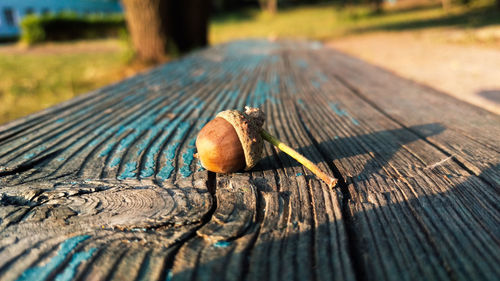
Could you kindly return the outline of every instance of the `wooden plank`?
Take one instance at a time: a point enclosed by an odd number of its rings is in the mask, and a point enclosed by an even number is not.
[[[327,61],[325,53],[292,50],[289,58],[302,57],[308,64],[307,73],[302,72],[298,65],[294,81],[302,86],[301,95],[294,97],[299,104],[297,112],[291,115],[300,118],[326,158],[334,164],[344,178],[350,195],[349,206],[353,230],[348,234],[355,234],[356,256],[362,259],[354,264],[362,266],[364,273],[383,279],[414,279],[418,278],[431,279],[455,279],[462,280],[477,279],[490,280],[499,274],[497,267],[499,224],[498,185],[493,186],[479,177],[474,176],[464,167],[452,161],[441,161],[449,156],[424,139],[438,135],[447,130],[446,124],[426,123],[407,128],[394,121],[337,79],[327,76],[333,66],[340,73],[341,66],[335,64],[336,60],[329,64],[319,63]],[[494,158],[495,167],[483,170],[487,174],[498,174],[499,157]],[[461,108],[457,105],[456,112],[462,112]],[[489,125],[496,126],[495,131],[500,123]],[[406,96],[399,96],[403,101]]]
[[[299,42],[271,42],[255,40],[229,43],[201,51],[151,71],[2,127],[0,131],[0,280],[56,279],[99,280],[103,279],[168,280],[259,279],[356,280],[381,279],[492,280],[499,278],[500,224],[498,178],[499,151],[495,136],[500,130],[497,117],[447,98],[335,52],[324,49],[317,43]],[[195,137],[200,128],[220,110],[259,105],[266,113],[268,130],[341,179],[340,186],[332,190],[286,155],[266,145],[263,160],[251,172],[228,175],[216,175],[205,172],[193,157]],[[447,112],[442,118],[426,101],[446,107]],[[457,117],[452,111],[463,113],[469,121]],[[417,113],[407,116],[413,103]],[[400,93],[397,102],[388,93]],[[478,123],[486,126],[486,131],[478,129]]]

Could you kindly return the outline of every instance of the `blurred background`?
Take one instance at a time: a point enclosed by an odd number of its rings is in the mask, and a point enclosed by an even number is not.
[[[0,124],[10,121],[119,80],[202,47],[230,41],[251,38],[317,40],[327,47],[339,50],[385,68],[403,77],[414,80],[496,113],[500,115],[500,0],[342,0],[332,1],[310,0],[47,0],[0,0]]]

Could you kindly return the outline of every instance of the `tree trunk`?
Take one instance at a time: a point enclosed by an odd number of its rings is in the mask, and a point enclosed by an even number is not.
[[[374,0],[375,12],[378,13],[382,13],[383,9],[382,7],[383,1],[384,0]]]
[[[259,2],[260,6],[263,11],[266,11],[272,14],[275,14],[277,10],[278,6],[278,0],[259,0]]]
[[[170,24],[173,28],[171,34],[176,46],[180,52],[186,52],[198,47],[206,46],[208,42],[207,38],[208,36],[208,23],[210,11],[210,1],[206,0],[172,0],[168,10],[172,11]]]
[[[166,58],[169,37],[167,20],[168,10],[167,1],[163,0],[123,0],[128,28],[136,54],[137,59],[150,63],[158,63],[164,61]]]
[[[210,0],[123,0],[127,22],[133,45],[136,52],[136,56],[138,60],[148,63],[158,63],[164,61],[172,51],[186,52],[194,48],[207,45],[208,21],[210,6]]]
[[[267,9],[269,13],[274,14],[277,12],[277,5],[278,0],[267,0]]]
[[[447,12],[448,11],[449,11],[450,4],[450,0],[441,0],[443,10]]]

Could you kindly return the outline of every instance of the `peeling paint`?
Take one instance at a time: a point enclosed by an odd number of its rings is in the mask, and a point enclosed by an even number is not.
[[[28,160],[32,158],[37,154],[34,153],[28,153],[30,154],[26,154],[22,157],[27,160]]]
[[[175,158],[175,153],[179,145],[179,143],[173,143],[167,147],[166,154],[166,159],[165,166],[161,168],[160,172],[158,173],[158,177],[163,180],[168,179],[172,176],[171,175],[175,168],[174,169],[173,161]]]
[[[171,270],[169,269],[167,274],[166,277],[166,281],[171,281],[173,278],[173,274]]]
[[[88,234],[83,236],[76,236],[68,239],[61,244],[59,250],[54,257],[51,258],[46,264],[39,266],[30,268],[24,271],[21,275],[16,281],[19,281],[44,280],[55,269],[59,266],[76,247],[80,243],[86,240],[91,237]],[[82,261],[84,256],[77,259]]]
[[[114,158],[113,158],[109,165],[110,168],[114,168],[115,167],[120,163],[121,159],[121,157],[116,157]]]
[[[78,266],[83,262],[89,259],[93,254],[96,250],[96,248],[91,248],[89,251],[85,252],[78,252],[74,254],[70,262],[66,268],[65,267],[64,271],[56,276],[55,281],[69,281],[74,279]]]
[[[350,115],[347,111],[340,109],[338,104],[330,102],[329,105],[330,107],[335,113],[337,115],[340,117],[346,117],[355,125],[359,125],[359,122]]]
[[[231,245],[231,242],[227,241],[218,241],[212,245],[214,246],[212,247],[221,248],[225,248]]]
[[[133,178],[135,177],[137,173],[135,172],[137,169],[137,162],[135,161],[133,161],[126,164],[124,170],[120,176],[117,178],[120,179],[120,180],[128,178]]]
[[[191,169],[190,171],[190,166],[192,163],[194,159],[194,154],[196,150],[195,148],[188,148],[184,154],[183,153],[182,157],[184,164],[182,168],[180,170],[181,174],[184,178],[189,177],[192,173]]]

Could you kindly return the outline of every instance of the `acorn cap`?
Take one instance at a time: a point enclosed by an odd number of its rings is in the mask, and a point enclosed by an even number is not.
[[[263,145],[263,140],[260,133],[265,119],[264,113],[258,108],[245,107],[245,112],[241,112],[236,110],[228,110],[218,113],[216,117],[219,117],[224,119],[232,125],[236,132],[241,143],[244,152],[246,165],[244,170],[248,170],[255,166],[261,157]]]

